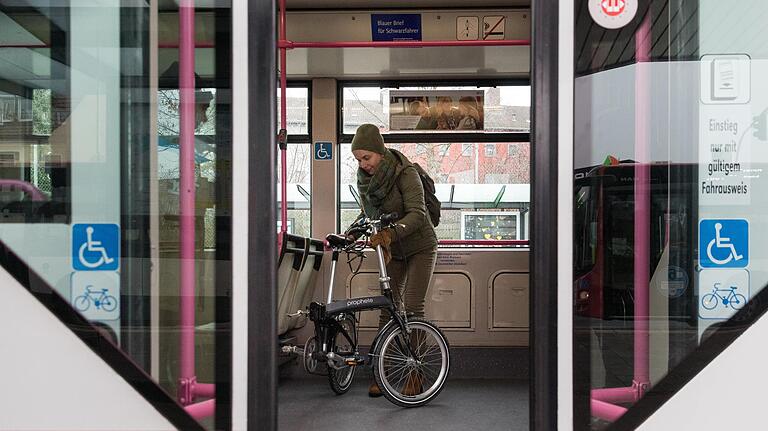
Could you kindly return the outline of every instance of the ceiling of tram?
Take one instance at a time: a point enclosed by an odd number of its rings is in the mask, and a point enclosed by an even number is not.
[[[412,0],[286,0],[286,7],[290,10],[348,10],[353,9],[368,10],[402,8],[413,9],[434,9],[457,8],[477,8],[500,7],[508,8],[513,7],[530,7],[531,0]],[[218,4],[228,7],[229,2],[218,0],[195,0],[196,7],[209,8],[214,7]],[[159,10],[173,10],[178,8],[178,0],[158,0]]]
[[[530,0],[486,0],[478,1],[456,0],[380,0],[376,1],[366,0],[286,0],[288,9],[335,9],[348,10],[352,8],[370,10],[381,9],[404,8],[413,9],[418,8],[422,9],[459,8],[465,8],[469,7],[476,8],[499,7],[509,8],[512,7],[530,7]]]
[[[396,79],[471,78],[527,78],[529,71],[529,47],[490,47],[458,47],[398,49],[295,49],[289,51],[287,72],[290,78],[331,77],[346,79]],[[370,41],[370,10],[381,4],[354,0],[345,3],[347,10],[320,10],[339,6],[342,2],[319,0],[288,0],[288,7],[299,10],[288,11],[288,39],[296,41]],[[438,2],[429,0],[410,2],[395,0],[387,3],[387,14],[399,4],[407,4],[409,13],[421,13],[423,22],[423,40],[456,40],[457,16],[476,16],[482,21],[484,16],[506,16],[505,39],[528,39],[530,35],[530,15],[527,9],[509,7],[526,3],[519,0],[483,1],[484,8],[457,8],[459,2],[450,0]],[[57,17],[34,11],[17,10],[7,13],[0,12],[0,34],[8,44],[49,47],[49,28],[56,25]],[[159,6],[161,11],[158,18],[159,66],[161,74],[167,74],[177,60],[178,27],[177,0],[161,0]],[[215,35],[214,14],[210,7],[220,4],[223,0],[195,0],[200,9],[196,13],[196,40],[204,46],[199,46],[197,72],[201,78],[212,77],[215,61],[212,47]],[[36,74],[29,72],[19,80],[34,79]],[[0,64],[0,67],[12,67],[20,74],[18,65]],[[314,9],[300,10],[311,3]],[[314,22],[324,22],[326,26],[316,26]],[[490,7],[503,2],[505,7]]]

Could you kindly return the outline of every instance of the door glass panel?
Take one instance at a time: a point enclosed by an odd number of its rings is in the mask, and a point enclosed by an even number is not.
[[[768,180],[764,172],[768,88],[760,78],[768,71],[766,36],[755,23],[768,16],[768,6],[760,2],[722,2],[714,0],[671,2],[653,0],[640,3],[636,16],[620,29],[606,29],[597,24],[585,2],[575,8],[574,220],[575,382],[574,413],[576,429],[604,429],[613,424],[668,376],[671,380],[695,360],[705,339],[724,324],[743,330],[738,324],[763,306],[751,300],[768,282],[768,274],[757,264],[768,251],[761,240],[768,227],[765,217]],[[597,7],[594,14],[608,13]]]
[[[179,6],[173,2],[138,3],[125,6],[123,1],[107,0],[86,8],[79,2],[22,1],[0,4],[0,239],[71,306],[69,312],[79,312],[184,407],[212,399],[217,378],[225,375],[229,364],[216,364],[216,340],[229,316],[216,313],[217,298],[227,293],[227,279],[217,280],[217,269],[229,264],[229,211],[231,204],[226,166],[231,163],[230,86],[230,13],[224,3],[194,11],[197,46],[189,57],[179,55],[179,34],[188,27],[179,24]],[[213,403],[194,414],[205,426],[214,429]],[[158,8],[158,22],[150,25],[151,6]],[[185,91],[179,91],[182,74],[191,78]],[[179,162],[184,152],[191,154],[189,165]],[[156,52],[157,71],[150,67],[150,56]],[[184,116],[190,122],[180,121],[184,105],[192,107]],[[188,208],[180,208],[185,196],[190,196]],[[149,45],[156,35],[159,52]]]

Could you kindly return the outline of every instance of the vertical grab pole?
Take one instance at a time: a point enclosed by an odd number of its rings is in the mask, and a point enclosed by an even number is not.
[[[634,378],[633,385],[638,400],[648,388],[650,382],[649,367],[649,320],[650,222],[650,141],[649,137],[650,117],[650,89],[651,82],[650,57],[651,39],[650,10],[646,15],[635,36],[636,42],[635,119],[635,185],[634,189],[635,211],[634,240],[635,244],[634,269],[635,306],[634,315]]]
[[[179,64],[180,120],[180,210],[180,352],[179,400],[183,404],[193,403],[193,391],[195,376],[194,328],[195,318],[194,308],[195,276],[195,202],[194,157],[195,101],[194,16],[194,0],[181,0],[179,10],[180,25],[179,30]]]
[[[278,45],[279,49],[280,63],[280,90],[281,94],[280,105],[280,112],[281,128],[286,131],[285,142],[280,144],[281,172],[281,234],[287,233],[287,134],[287,111],[286,88],[287,83],[286,70],[286,56],[287,48],[283,47],[283,43],[286,39],[286,0],[280,0],[279,41]]]

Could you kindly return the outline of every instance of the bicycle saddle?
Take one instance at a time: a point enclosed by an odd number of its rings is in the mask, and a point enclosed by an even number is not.
[[[325,239],[331,247],[337,248],[338,247],[344,247],[352,242],[347,237],[343,235],[333,234],[328,234]]]

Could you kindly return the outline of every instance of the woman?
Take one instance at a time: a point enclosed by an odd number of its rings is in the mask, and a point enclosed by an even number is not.
[[[387,264],[387,270],[395,298],[403,298],[406,311],[414,317],[423,317],[426,294],[435,265],[437,252],[437,238],[426,208],[423,188],[419,174],[411,162],[397,150],[387,149],[377,126],[363,123],[357,130],[352,142],[352,153],[358,162],[357,181],[365,215],[370,218],[377,218],[383,214],[396,212],[401,217],[394,227],[383,230],[371,238],[371,243],[374,247],[380,244],[392,254]],[[408,380],[403,393],[407,395],[420,393],[420,381]],[[369,396],[382,396],[380,389],[374,381],[369,388]],[[380,329],[387,322],[387,317],[383,311],[379,321]]]

